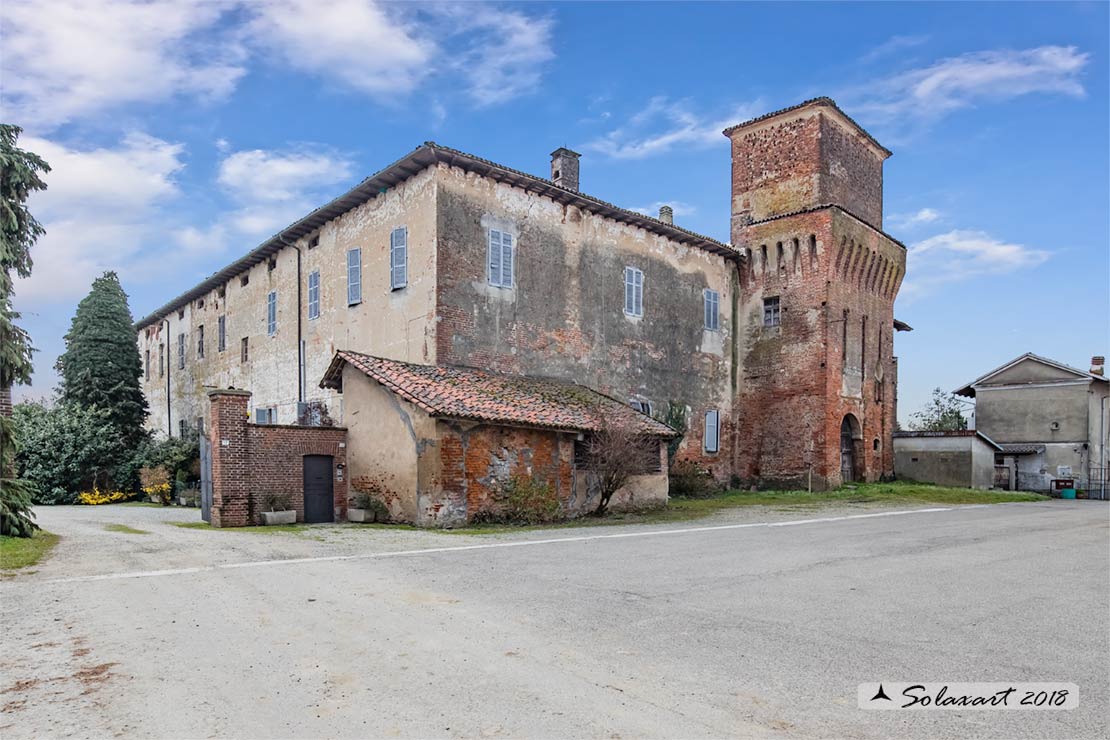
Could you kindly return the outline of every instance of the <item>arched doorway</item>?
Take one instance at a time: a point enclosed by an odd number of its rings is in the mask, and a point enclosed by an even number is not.
[[[841,478],[844,483],[855,481],[857,477],[858,464],[857,457],[857,440],[862,439],[862,434],[858,420],[853,414],[847,414],[842,421],[840,435],[841,463]]]

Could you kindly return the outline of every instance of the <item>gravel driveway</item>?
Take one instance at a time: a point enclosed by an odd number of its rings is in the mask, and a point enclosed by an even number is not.
[[[1083,501],[894,511],[863,508],[807,514],[752,509],[686,525],[575,528],[478,537],[409,530],[320,525],[296,534],[195,530],[172,525],[197,519],[197,511],[126,506],[42,509],[41,524],[64,537],[52,557],[33,571],[0,582],[0,733],[4,737],[615,737],[1106,737],[1110,591],[1106,570],[1107,506]],[[877,680],[1068,681],[1081,687],[1081,707],[1067,712],[864,712],[855,707],[856,684]],[[105,524],[125,524],[149,535],[105,531]]]

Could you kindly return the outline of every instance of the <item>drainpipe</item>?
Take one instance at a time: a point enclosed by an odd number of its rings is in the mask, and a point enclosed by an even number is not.
[[[1099,441],[1100,451],[1100,497],[1106,499],[1106,482],[1107,478],[1106,461],[1106,441],[1105,424],[1106,414],[1105,405],[1107,400],[1107,396],[1100,397],[1100,437]]]
[[[163,359],[165,363],[166,377],[166,395],[167,417],[167,434],[168,438],[172,438],[172,417],[171,390],[172,354],[170,336],[170,323],[168,317],[162,321],[165,328],[165,339],[164,341],[165,351]]]
[[[300,248],[294,244],[287,241],[283,235],[277,236],[282,244],[295,250],[297,254],[297,336],[296,340],[297,362],[297,395],[299,404],[304,402],[304,387],[303,370],[306,359],[303,352],[302,331],[302,253]]]

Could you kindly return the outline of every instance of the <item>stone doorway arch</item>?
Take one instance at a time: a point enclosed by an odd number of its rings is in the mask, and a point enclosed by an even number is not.
[[[852,413],[845,415],[842,421],[840,433],[841,467],[841,479],[842,483],[852,482],[858,479],[859,464],[861,459],[859,452],[860,442],[863,436],[859,421]]]

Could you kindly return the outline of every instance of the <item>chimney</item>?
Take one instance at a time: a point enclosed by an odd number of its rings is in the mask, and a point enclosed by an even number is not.
[[[579,188],[579,162],[580,154],[564,147],[560,147],[551,153],[551,179],[556,185],[569,190],[577,192]]]
[[[1104,376],[1105,356],[1093,356],[1091,359],[1091,364],[1090,373],[1095,375]]]
[[[668,224],[674,224],[673,215],[673,208],[668,205],[662,205],[659,210],[658,220]]]

